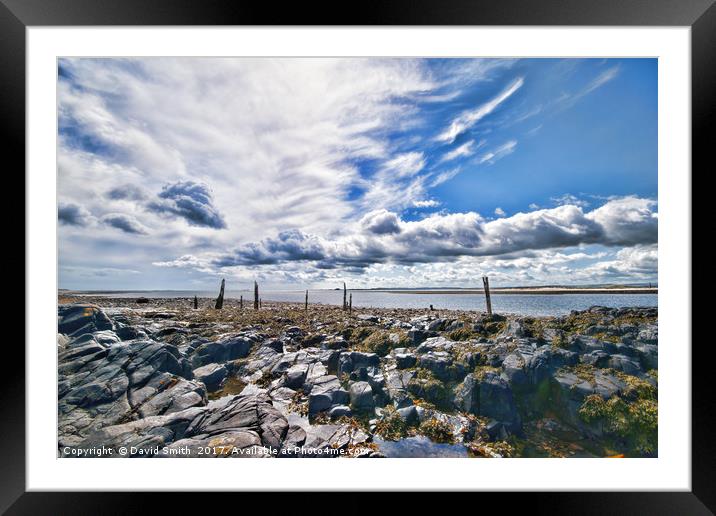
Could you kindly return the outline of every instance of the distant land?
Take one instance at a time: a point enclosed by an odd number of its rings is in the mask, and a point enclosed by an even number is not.
[[[658,294],[658,287],[651,284],[596,284],[592,285],[554,285],[495,287],[490,288],[490,292],[494,294],[538,294],[542,295],[557,294]],[[347,288],[348,291],[382,292],[400,294],[480,294],[484,293],[483,287],[449,287],[399,287],[377,288]],[[106,290],[78,290],[61,288],[57,291],[66,292],[73,292],[79,294],[113,294],[131,292],[141,293],[162,292],[198,292],[212,289],[128,289]],[[284,289],[265,289],[264,292],[303,291],[303,288],[286,288]],[[343,290],[337,286],[336,288],[329,288],[307,289],[311,291],[322,291]],[[248,287],[244,289],[227,288],[227,291],[240,291],[249,290]]]

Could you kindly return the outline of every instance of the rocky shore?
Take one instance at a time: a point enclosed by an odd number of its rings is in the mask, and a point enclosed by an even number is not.
[[[381,309],[357,309],[349,313],[337,307],[264,302],[259,311],[228,298],[222,310],[213,310],[213,300],[201,299],[197,310],[190,299],[134,299],[62,295],[58,300],[58,456],[247,457],[380,457],[389,456],[554,457],[657,456],[657,400],[658,316],[656,308],[595,308],[558,317],[537,318],[480,314],[476,312]]]

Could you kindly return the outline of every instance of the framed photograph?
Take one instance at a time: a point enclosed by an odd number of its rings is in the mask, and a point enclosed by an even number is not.
[[[143,503],[125,491],[501,491],[560,492],[557,512],[710,514],[715,509],[711,349],[692,344],[692,170],[706,167],[714,109],[716,9],[711,1],[606,2],[514,0],[477,6],[470,2],[377,6],[348,18],[313,16],[318,6],[278,12],[243,3],[39,1],[2,0],[2,125],[26,179],[26,348],[7,345],[2,509],[12,514],[96,512],[110,500],[116,513],[135,511]]]

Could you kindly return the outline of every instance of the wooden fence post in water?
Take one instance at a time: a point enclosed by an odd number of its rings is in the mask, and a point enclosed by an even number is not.
[[[240,309],[243,309],[243,297],[241,294],[240,299]]]
[[[193,307],[194,309],[198,309],[198,299],[196,295],[194,296]]]
[[[492,316],[492,310],[490,294],[489,283],[489,278],[486,276],[482,278],[485,294],[487,311],[488,315]]]
[[[344,312],[348,308],[347,301],[347,293],[346,284],[344,281],[343,286],[343,308]]]
[[[306,290],[305,295],[305,310],[308,311],[308,290]]]
[[[254,309],[257,310],[259,309],[259,288],[257,283],[255,280],[254,287]]]
[[[349,314],[352,314],[352,292],[349,297]]]
[[[219,295],[216,301],[215,308],[216,309],[222,309],[223,305],[224,295],[225,283],[225,279],[222,279]]]

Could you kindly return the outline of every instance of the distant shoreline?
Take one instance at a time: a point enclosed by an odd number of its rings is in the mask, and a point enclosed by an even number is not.
[[[607,293],[616,294],[658,294],[658,288],[548,288],[537,287],[533,288],[490,288],[490,294],[550,295],[569,294],[603,294]],[[484,289],[463,289],[459,290],[386,290],[377,292],[384,292],[400,294],[439,294],[443,295],[458,294],[484,294]]]
[[[494,295],[554,295],[579,294],[658,294],[658,287],[617,287],[613,288],[603,287],[588,288],[584,287],[508,287],[506,288],[491,288],[490,292]],[[395,294],[441,295],[484,295],[484,290],[479,288],[471,289],[355,289],[349,288],[347,292],[369,292]],[[173,292],[187,294],[194,292],[190,290],[165,291],[159,290],[112,290],[102,291],[80,290],[58,289],[58,293],[69,295],[87,295],[91,296],[108,297],[118,294],[137,293],[136,294],[162,292]],[[293,290],[280,290],[272,291],[267,289],[266,293],[275,292],[294,292]],[[336,289],[309,289],[309,291],[332,291]],[[294,290],[299,293],[304,290]],[[174,296],[162,296],[169,298]]]

